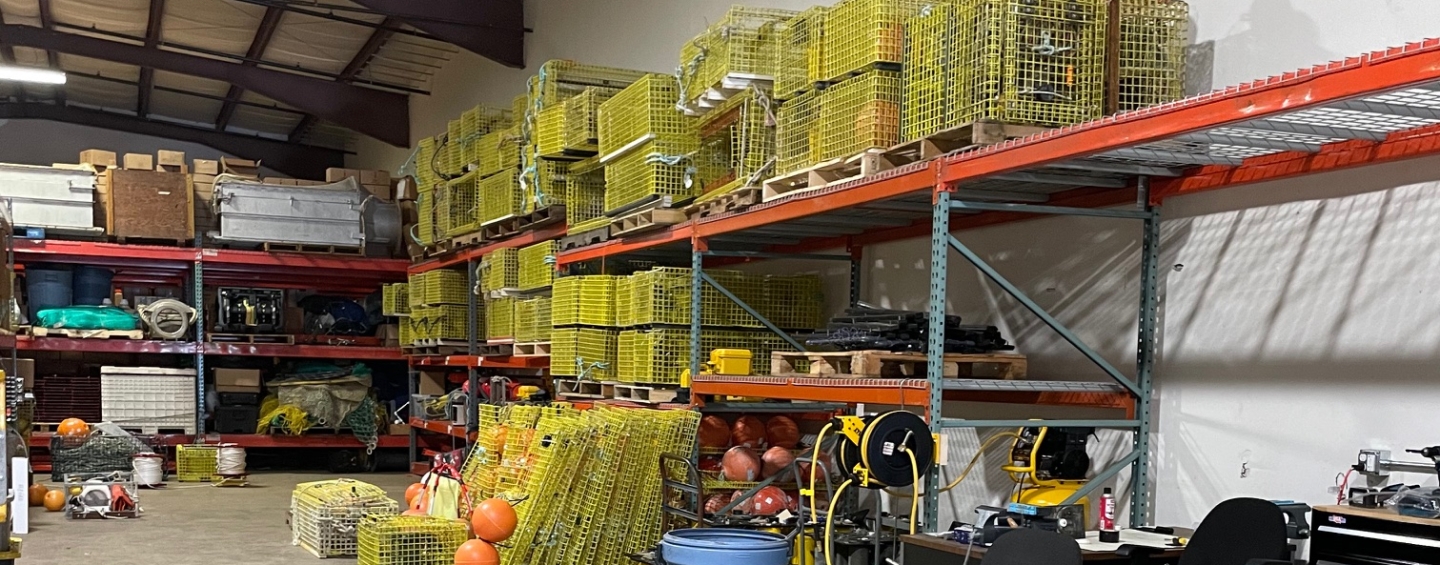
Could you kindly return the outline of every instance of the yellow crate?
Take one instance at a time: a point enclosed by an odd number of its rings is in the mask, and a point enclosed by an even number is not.
[[[954,126],[984,120],[1026,125],[1063,126],[1101,117],[1103,108],[1105,36],[1108,16],[1106,0],[1077,0],[1061,3],[1034,4],[1026,0],[961,0],[955,47],[954,82]]]
[[[636,276],[632,275],[618,277],[615,283],[615,289],[614,293],[616,326],[624,328],[638,325],[636,321],[635,296]]]
[[[605,218],[605,169],[598,164],[598,157],[572,164],[566,178],[566,222],[571,234],[581,232],[576,227],[591,221]]]
[[[694,151],[698,143],[695,120],[679,112],[676,107],[680,90],[673,75],[648,74],[600,105],[598,111],[598,148],[603,161],[607,162],[647,140],[654,142],[654,146],[668,152],[683,153]]]
[[[486,225],[518,215],[521,207],[520,173],[519,169],[509,169],[503,172],[487,177],[479,181],[481,196],[481,203],[480,224]]]
[[[618,331],[613,329],[564,327],[553,328],[551,336],[551,374],[561,376],[583,376],[595,380],[611,380],[614,376]]]
[[[782,103],[777,111],[776,118],[777,157],[775,174],[780,175],[806,168],[819,162],[822,148],[821,128],[817,127],[820,111],[820,91],[809,91]]]
[[[827,6],[814,6],[803,11],[784,22],[777,37],[779,43],[777,68],[774,86],[775,97],[788,100],[799,94],[813,89],[817,83],[828,79],[823,70],[824,29],[829,10]]]
[[[448,122],[447,127],[446,141],[444,145],[443,166],[441,170],[447,177],[460,174],[463,169],[462,156],[462,144],[464,137],[462,120],[457,118]]]
[[[687,268],[658,267],[651,270],[638,272],[630,276],[631,282],[629,303],[633,309],[629,325],[690,325],[691,270]],[[701,298],[701,325],[720,327],[764,327],[759,321],[745,312],[740,306],[723,295],[711,285],[702,283]],[[761,296],[760,277],[734,271],[718,270],[705,270],[710,275],[738,297],[750,304],[757,303]]]
[[[410,307],[407,283],[390,283],[382,286],[382,315],[387,316],[401,316],[409,313]]]
[[[399,327],[398,335],[398,340],[402,347],[407,347],[413,344],[416,338],[413,331],[412,320],[410,316],[405,316],[397,319],[397,323]]]
[[[432,194],[433,198],[432,203],[433,229],[436,241],[446,240],[449,231],[451,218],[449,211],[449,192],[444,183],[436,186]]]
[[[422,187],[430,187],[441,180],[432,166],[436,157],[437,140],[433,137],[426,137],[419,140],[416,151],[414,165],[417,184]]]
[[[735,5],[722,18],[682,46],[679,69],[682,92],[681,100],[689,104],[706,95],[707,91],[723,84],[738,89],[752,82],[769,85],[775,78],[780,58],[778,41],[783,23],[797,15],[797,11]]]
[[[701,168],[716,171],[701,191],[706,195],[727,193],[736,188],[758,186],[764,172],[773,177],[775,172],[769,168],[775,158],[776,142],[773,120],[775,102],[759,91],[751,90],[732,97],[701,119],[699,130],[701,138],[696,160],[707,164]]]
[[[667,152],[652,143],[646,143],[636,151],[630,151],[608,163],[605,169],[605,193],[604,198],[606,211],[614,210],[653,196],[673,196],[679,199],[699,195],[699,188],[718,175],[711,163],[695,159],[691,153],[679,154]]]
[[[527,169],[522,179],[522,212],[527,213],[538,211],[553,205],[565,205],[567,181],[570,163],[562,161],[540,160]]]
[[[517,299],[513,297],[502,297],[485,300],[485,339],[510,339],[515,337],[516,331],[516,307]]]
[[[565,104],[561,103],[546,108],[536,114],[534,140],[538,155],[543,158],[550,158],[563,157],[565,153],[564,141],[566,109]]]
[[[478,267],[480,288],[482,292],[488,293],[494,291],[510,289],[516,289],[520,286],[518,281],[519,271],[518,249],[507,248],[494,251],[483,255]]]
[[[600,105],[620,91],[619,89],[591,87],[585,89],[581,94],[567,101],[565,106],[566,110],[564,134],[564,147],[570,154],[592,155],[598,152],[598,115]]]
[[[956,113],[952,92],[957,73],[953,67],[957,62],[956,31],[959,25],[959,10],[954,4],[937,4],[907,22],[908,40],[906,46],[903,73],[905,92],[902,122],[904,140],[921,139],[957,125],[954,117]]]
[[[357,565],[411,565],[453,563],[456,550],[469,538],[469,529],[465,523],[457,520],[428,516],[380,515],[368,515],[360,521],[357,531]]]
[[[423,188],[417,191],[416,201],[417,215],[417,220],[414,237],[423,247],[430,247],[436,242],[435,217],[436,212],[435,191],[433,186],[421,185]]]
[[[415,339],[424,340],[468,340],[468,306],[448,305],[414,308],[410,317],[412,325],[412,329]]]
[[[297,484],[292,492],[290,510],[292,541],[318,557],[352,556],[357,554],[356,526],[367,515],[395,515],[400,513],[398,502],[389,497],[383,489],[370,484],[349,479],[336,479]]]
[[[520,94],[512,98],[511,110],[515,122],[522,122],[526,119],[526,115],[529,109],[529,103],[528,94]]]
[[[820,160],[851,157],[871,148],[888,149],[900,142],[901,107],[903,96],[900,72],[877,70],[850,78],[823,91],[820,96],[819,127],[821,131]]]
[[[767,275],[761,281],[761,292],[760,299],[752,305],[755,310],[776,326],[788,330],[813,330],[823,327],[825,322],[823,314],[824,300],[821,280],[818,275]]]
[[[467,280],[467,274],[463,271],[438,269],[410,275],[408,288],[411,307],[445,304],[467,304],[470,291]]]
[[[517,302],[515,309],[516,323],[515,338],[518,343],[526,343],[545,342],[549,341],[552,328],[552,298],[540,298],[523,299]]]
[[[555,277],[556,267],[555,258],[558,252],[558,245],[556,241],[551,240],[525,247],[520,249],[518,254],[519,266],[518,282],[520,290],[525,291],[540,289],[551,286]]]
[[[602,275],[584,276],[560,277],[555,279],[552,294],[553,299],[551,320],[554,326],[584,325],[590,326],[611,327],[616,325],[615,284],[621,277]]]
[[[616,379],[620,381],[649,384],[680,384],[683,373],[688,370],[690,359],[690,332],[688,328],[655,328],[644,330],[628,330],[621,332],[618,343]],[[783,349],[784,340],[770,332],[761,330],[718,330],[706,329],[701,332],[700,342],[702,359],[708,360],[711,351],[719,349],[734,349],[750,351],[752,355],[749,365],[750,374],[769,374],[770,352]]]
[[[480,229],[480,214],[482,205],[480,190],[480,180],[477,172],[472,171],[446,183],[445,189],[447,194],[446,205],[446,212],[449,216],[446,237],[454,237],[471,233]]]
[[[580,94],[588,87],[597,87],[617,90],[628,86],[645,74],[643,71],[583,64],[567,60],[550,60],[543,64],[538,74],[531,77],[528,82],[529,96],[527,112],[537,112]]]
[[[513,125],[511,128],[502,129],[482,136],[477,140],[477,172],[483,177],[487,177],[508,169],[517,169],[521,161],[523,138]]]
[[[180,482],[210,482],[218,478],[217,469],[217,462],[219,447],[215,445],[182,445],[176,445],[176,480]]]
[[[1186,3],[1179,0],[1120,0],[1120,45],[1118,111],[1129,111],[1184,98],[1185,50],[1188,38],[1189,9]]]
[[[823,47],[825,80],[841,80],[849,74],[879,68],[896,69],[903,59],[906,21],[928,7],[941,4],[924,0],[844,0],[831,8],[825,22]]]

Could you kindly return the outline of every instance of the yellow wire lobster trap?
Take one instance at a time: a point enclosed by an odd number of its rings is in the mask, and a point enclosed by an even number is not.
[[[680,99],[688,110],[698,116],[724,100],[724,91],[741,89],[753,84],[765,87],[773,85],[780,62],[780,46],[784,23],[797,15],[797,11],[735,5],[721,19],[681,47],[679,72]]]
[[[589,87],[560,104],[551,106],[542,111],[537,118],[537,143],[538,157],[546,159],[579,159],[595,155],[598,151],[598,115],[600,105],[621,90],[617,88]]]
[[[819,162],[821,154],[821,129],[818,125],[821,92],[813,90],[781,103],[776,113],[776,174],[780,175],[806,168]]]
[[[823,70],[824,29],[829,10],[827,6],[814,6],[781,23],[776,39],[778,43],[777,67],[773,91],[776,98],[787,100],[815,88],[817,84],[828,79]]]
[[[1023,125],[1063,126],[1101,117],[1103,111],[1105,40],[1107,12],[1105,0],[1070,0],[1063,2],[1036,2],[1032,0],[961,0],[959,5],[959,23],[954,44],[956,52],[953,85],[955,115],[951,121],[954,126],[984,120]]]
[[[1189,17],[1188,4],[1179,0],[1120,0],[1120,26],[1118,111],[1128,111],[1177,100],[1184,97],[1185,64],[1185,48],[1188,38]]]
[[[618,338],[616,379],[621,382],[648,384],[680,384],[690,362],[690,330],[686,328],[655,328],[622,331]],[[765,374],[769,372],[770,352],[789,348],[782,339],[767,330],[726,330],[704,329],[700,335],[701,361],[708,359],[710,351],[717,349],[743,349],[752,351],[751,374]]]
[[[553,303],[551,298],[539,297],[538,298],[522,299],[517,302],[515,308],[515,338],[517,343],[534,343],[550,341],[552,326]]]
[[[887,149],[900,142],[901,105],[903,100],[902,80],[899,71],[875,70],[848,79],[824,90],[819,99],[820,160],[852,157],[868,149],[877,148]]]
[[[478,268],[481,291],[485,293],[518,288],[519,264],[518,254],[519,250],[515,248],[504,248],[483,255]]]
[[[469,539],[469,530],[465,522],[429,516],[406,516],[368,515],[360,520],[357,530],[357,565],[440,565],[454,562],[456,549]]]
[[[474,232],[480,228],[480,216],[482,205],[482,196],[479,191],[481,181],[477,172],[472,171],[446,183],[447,203],[446,212],[449,217],[446,237],[454,237]]]
[[[616,325],[615,306],[615,284],[620,277],[604,275],[559,277],[555,280],[552,291],[553,302],[551,306],[551,323],[555,326],[583,325],[605,327],[612,327]]]
[[[494,174],[479,181],[481,195],[479,224],[487,225],[519,214],[522,197],[520,186],[520,171],[516,169],[509,169],[500,173]]]
[[[877,69],[897,70],[903,59],[906,21],[928,6],[944,4],[925,0],[844,0],[830,9],[826,18],[823,37],[824,80],[843,80],[847,75]]]
[[[608,225],[609,220],[605,215],[605,168],[599,164],[598,157],[572,164],[566,177],[565,195],[566,205],[566,221],[569,233],[578,233]]]
[[[702,118],[699,128],[700,144],[696,160],[706,164],[704,168],[714,170],[714,175],[700,191],[705,196],[720,195],[742,187],[756,186],[766,173],[772,174],[776,152],[774,102],[765,91],[753,87],[743,94],[735,95]]]
[[[215,445],[176,445],[176,480],[180,482],[210,482],[218,478],[217,465],[219,447]]]
[[[410,306],[407,283],[390,283],[382,286],[382,315],[389,316],[402,316],[410,313]]]
[[[537,244],[521,248],[517,256],[519,262],[518,287],[521,291],[527,291],[536,290],[551,286],[555,278],[556,266],[556,256],[558,252],[558,243],[552,239]]]
[[[955,4],[939,3],[907,22],[908,38],[906,45],[903,68],[905,95],[902,120],[903,138],[907,140],[921,139],[957,125],[953,97],[954,81],[959,72],[953,68],[959,61],[956,45],[960,11]]]
[[[297,484],[292,492],[291,507],[292,544],[300,546],[319,558],[357,555],[357,528],[362,519],[370,515],[394,515],[399,513],[399,504],[377,486],[350,479],[337,479]]]
[[[686,325],[690,323],[691,301],[691,270],[687,268],[658,267],[630,275],[628,325]],[[762,327],[760,322],[709,284],[701,284],[701,325],[721,327]],[[758,277],[735,271],[706,269],[705,273],[719,282],[738,297],[750,304],[756,304],[762,296]]]
[[[398,341],[402,347],[408,347],[413,345],[416,339],[413,330],[412,320],[409,316],[397,318],[398,330]]]
[[[435,220],[436,210],[435,185],[419,184],[416,196],[417,221],[414,231],[414,239],[423,247],[433,246],[436,241],[436,224]]]
[[[468,304],[467,273],[443,268],[409,275],[408,283],[409,299],[412,310],[417,307],[445,304]]]
[[[531,213],[555,205],[565,205],[567,181],[571,164],[569,162],[549,160],[540,160],[527,169],[522,179],[522,213]]]
[[[625,88],[645,74],[643,71],[578,63],[570,60],[551,60],[542,64],[537,74],[530,77],[527,83],[528,95],[526,112],[536,113],[582,93],[588,88],[595,87],[614,90]]]
[[[415,340],[468,340],[468,332],[469,310],[468,306],[446,305],[413,308],[410,318]],[[483,318],[476,322],[483,327],[484,322]],[[476,314],[483,316],[483,310]]]
[[[482,136],[476,141],[475,150],[477,154],[476,172],[484,178],[500,172],[505,169],[507,164],[512,167],[517,166],[520,161],[521,144],[513,128],[505,128]]]
[[[515,337],[516,331],[516,305],[517,299],[513,297],[499,297],[485,300],[485,337],[492,340],[505,339],[511,339]]]
[[[605,210],[609,212],[654,197],[672,196],[679,200],[698,195],[700,188],[706,184],[706,180],[717,176],[712,163],[696,159],[694,152],[676,153],[665,151],[663,147],[652,143],[646,143],[637,150],[628,152],[607,164],[605,171]]]
[[[618,331],[613,329],[572,327],[557,327],[552,330],[551,339],[551,374],[562,376],[582,376],[595,380],[608,380],[613,378],[616,360]]]
[[[693,151],[698,143],[694,119],[686,117],[675,108],[680,91],[673,76],[651,73],[644,76],[609,99],[600,104],[598,111],[598,147],[602,161],[607,163],[640,145],[652,141],[654,146],[668,152],[681,153]]]

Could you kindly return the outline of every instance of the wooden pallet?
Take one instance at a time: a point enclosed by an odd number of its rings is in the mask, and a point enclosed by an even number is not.
[[[536,229],[565,221],[565,206],[561,204],[554,204],[523,215],[519,216],[519,230],[523,232]]]
[[[121,425],[120,428],[129,433],[143,435],[194,435],[197,429],[193,426],[137,426]]]
[[[649,386],[616,384],[614,398],[618,400],[625,400],[645,404],[661,404],[674,401],[678,394],[678,388],[666,388]]]
[[[50,337],[62,337],[76,339],[144,339],[144,330],[101,330],[61,329],[27,326],[21,326],[19,335],[30,335],[37,338]]]
[[[854,378],[925,378],[928,358],[922,353],[898,353],[874,350],[839,352],[771,352],[771,373],[776,376]],[[945,354],[944,359],[946,377],[993,378],[1009,380],[1026,378],[1027,362],[1025,355],[1010,353],[987,353],[983,354]],[[808,363],[808,371],[802,372],[796,368]]]
[[[262,245],[262,249],[267,252],[279,252],[349,256],[364,256],[364,248],[356,246],[318,245],[274,242],[267,242]]]
[[[801,193],[855,180],[894,168],[894,164],[886,157],[886,149],[870,149],[850,157],[832,159],[804,169],[768,179],[763,184],[763,201],[767,202]]]
[[[521,233],[521,222],[522,216],[518,215],[510,215],[482,224],[481,232],[486,240],[497,240],[507,238]]]
[[[445,255],[454,250],[452,240],[446,239],[434,242],[430,247],[425,248],[425,258],[431,258]]]
[[[885,152],[886,158],[896,166],[922,161],[926,161],[956,151],[1000,143],[1010,139],[1020,138],[1046,131],[1051,128],[988,121],[977,121],[939,132],[918,140],[911,141],[894,146]]]
[[[557,398],[593,399],[603,399],[614,398],[617,384],[612,381],[573,380],[554,379],[553,381]]]
[[[549,356],[551,353],[551,342],[534,342],[532,343],[518,343],[514,344],[513,355],[517,357],[528,357]]]
[[[468,344],[462,340],[421,339],[408,346],[402,346],[402,353],[406,355],[421,356],[460,355],[468,352]]]
[[[726,213],[742,211],[750,206],[761,202],[762,192],[761,187],[746,187],[736,189],[727,193],[705,201],[692,204],[687,210],[693,217],[702,218]]]
[[[237,343],[260,344],[274,344],[293,345],[295,342],[295,336],[287,334],[246,334],[224,333],[207,333],[206,340],[210,342]]]
[[[583,232],[568,235],[560,239],[558,245],[561,251],[566,251],[602,243],[609,240],[612,237],[610,233],[610,226],[608,225],[602,227]]]
[[[477,351],[479,356],[510,356],[513,354],[515,345],[513,340],[493,340],[486,343],[477,344]]]
[[[457,249],[479,245],[485,240],[481,231],[478,230],[473,232],[457,236],[450,238],[450,248]]]
[[[663,208],[652,208],[631,213],[614,219],[609,227],[611,237],[618,237],[636,234],[660,229],[687,221],[688,217],[683,210]]]

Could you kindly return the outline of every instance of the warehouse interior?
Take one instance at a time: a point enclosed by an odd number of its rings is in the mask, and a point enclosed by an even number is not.
[[[0,563],[299,563],[327,557],[366,565],[700,563],[925,565],[931,563],[1440,563],[1440,449],[1422,402],[1440,346],[1431,324],[1440,102],[1440,6],[1416,0],[751,0],[733,5],[695,0],[431,0],[0,0],[0,181],[6,261],[0,356],[7,380]],[[136,544],[184,528],[206,544]]]

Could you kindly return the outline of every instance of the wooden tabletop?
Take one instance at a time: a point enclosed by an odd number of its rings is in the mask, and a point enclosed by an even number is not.
[[[1390,509],[1375,509],[1344,505],[1313,506],[1313,510],[1335,514],[1378,519],[1435,527],[1440,527],[1440,519],[1431,519],[1401,515]]]
[[[948,539],[926,535],[902,535],[900,539],[902,543],[914,545],[934,550],[962,556],[966,554],[967,546]],[[1114,559],[1116,555],[1114,551],[1082,551],[1082,558],[1087,561],[1106,560]],[[1158,558],[1172,558],[1180,556],[1183,548],[1175,548],[1158,551],[1154,556]],[[987,547],[977,545],[968,547],[972,558],[984,557]]]

